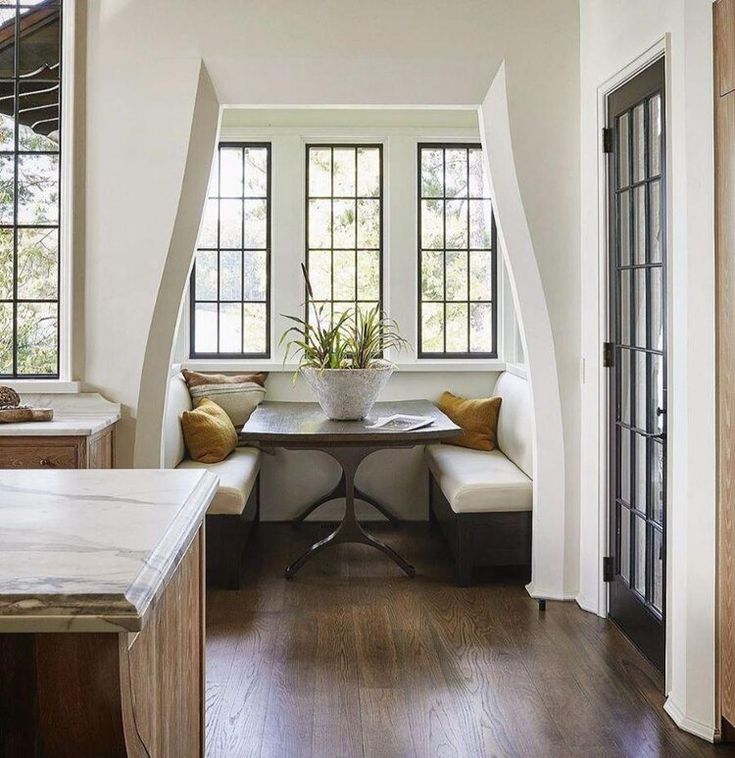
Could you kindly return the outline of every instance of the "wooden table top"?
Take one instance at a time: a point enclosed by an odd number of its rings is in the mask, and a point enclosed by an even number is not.
[[[383,447],[427,444],[440,441],[461,434],[461,429],[433,404],[426,399],[376,403],[367,419],[360,421],[332,421],[327,418],[317,403],[267,401],[258,406],[240,432],[240,441],[258,443],[264,446],[314,446],[347,445],[356,444]],[[431,425],[410,431],[371,430],[366,427],[378,418],[401,413],[410,415],[430,416],[435,420]]]

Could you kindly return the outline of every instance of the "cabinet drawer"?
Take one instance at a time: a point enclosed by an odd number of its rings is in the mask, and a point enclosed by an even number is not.
[[[38,445],[34,446],[20,445],[0,445],[0,468],[5,469],[72,469],[78,467],[78,448],[74,445]]]

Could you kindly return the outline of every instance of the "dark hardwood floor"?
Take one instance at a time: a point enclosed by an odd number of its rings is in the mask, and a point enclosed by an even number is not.
[[[282,569],[326,529],[309,523],[296,530],[288,525],[261,524],[250,543],[244,569],[245,587],[239,591],[211,591],[207,599],[207,755],[212,756],[324,757],[459,756],[702,756],[728,752],[678,731],[663,711],[662,683],[656,673],[609,623],[579,609],[575,604],[550,602],[543,614],[521,585],[491,584],[461,589],[452,585],[450,559],[439,535],[423,523],[373,530],[418,567],[413,581],[381,553],[362,546],[341,546],[320,554],[288,583]]]

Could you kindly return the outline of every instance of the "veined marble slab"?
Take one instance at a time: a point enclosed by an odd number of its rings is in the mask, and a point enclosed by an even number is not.
[[[218,485],[218,478],[210,472],[198,470],[115,470],[4,471],[0,473],[0,632],[113,632],[142,630],[152,603],[162,592],[200,526]]]
[[[119,404],[110,402],[97,393],[63,394],[49,394],[25,393],[20,396],[23,403],[34,407],[55,409],[53,421],[43,422],[29,422],[5,424],[0,423],[0,436],[88,436],[100,432],[120,419],[121,411]]]

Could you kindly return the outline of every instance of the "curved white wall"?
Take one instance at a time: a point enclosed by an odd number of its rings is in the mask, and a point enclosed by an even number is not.
[[[521,332],[534,405],[534,473],[533,548],[532,580],[528,591],[535,597],[565,599],[565,469],[564,438],[557,366],[551,323],[518,181],[509,117],[505,65],[501,65],[480,110],[482,137],[498,230]]]
[[[564,429],[562,439],[554,440],[566,453],[561,581],[558,591],[565,596],[576,592],[578,547],[579,325],[579,260],[578,139],[579,131],[578,6],[575,0],[508,2],[504,0],[405,0],[399,4],[389,0],[311,0],[308,4],[276,0],[203,2],[191,0],[114,0],[89,4],[87,38],[87,171],[85,319],[86,354],[83,381],[126,406],[119,451],[120,465],[132,464],[136,418],[161,401],[158,389],[138,401],[141,386],[158,387],[159,369],[149,379],[144,362],[161,282],[179,210],[202,59],[221,104],[478,105],[503,59],[507,67],[508,120],[514,149],[516,174],[552,326]],[[155,446],[140,440],[134,459],[140,465],[156,465]],[[170,329],[170,314],[161,326],[163,334]]]

